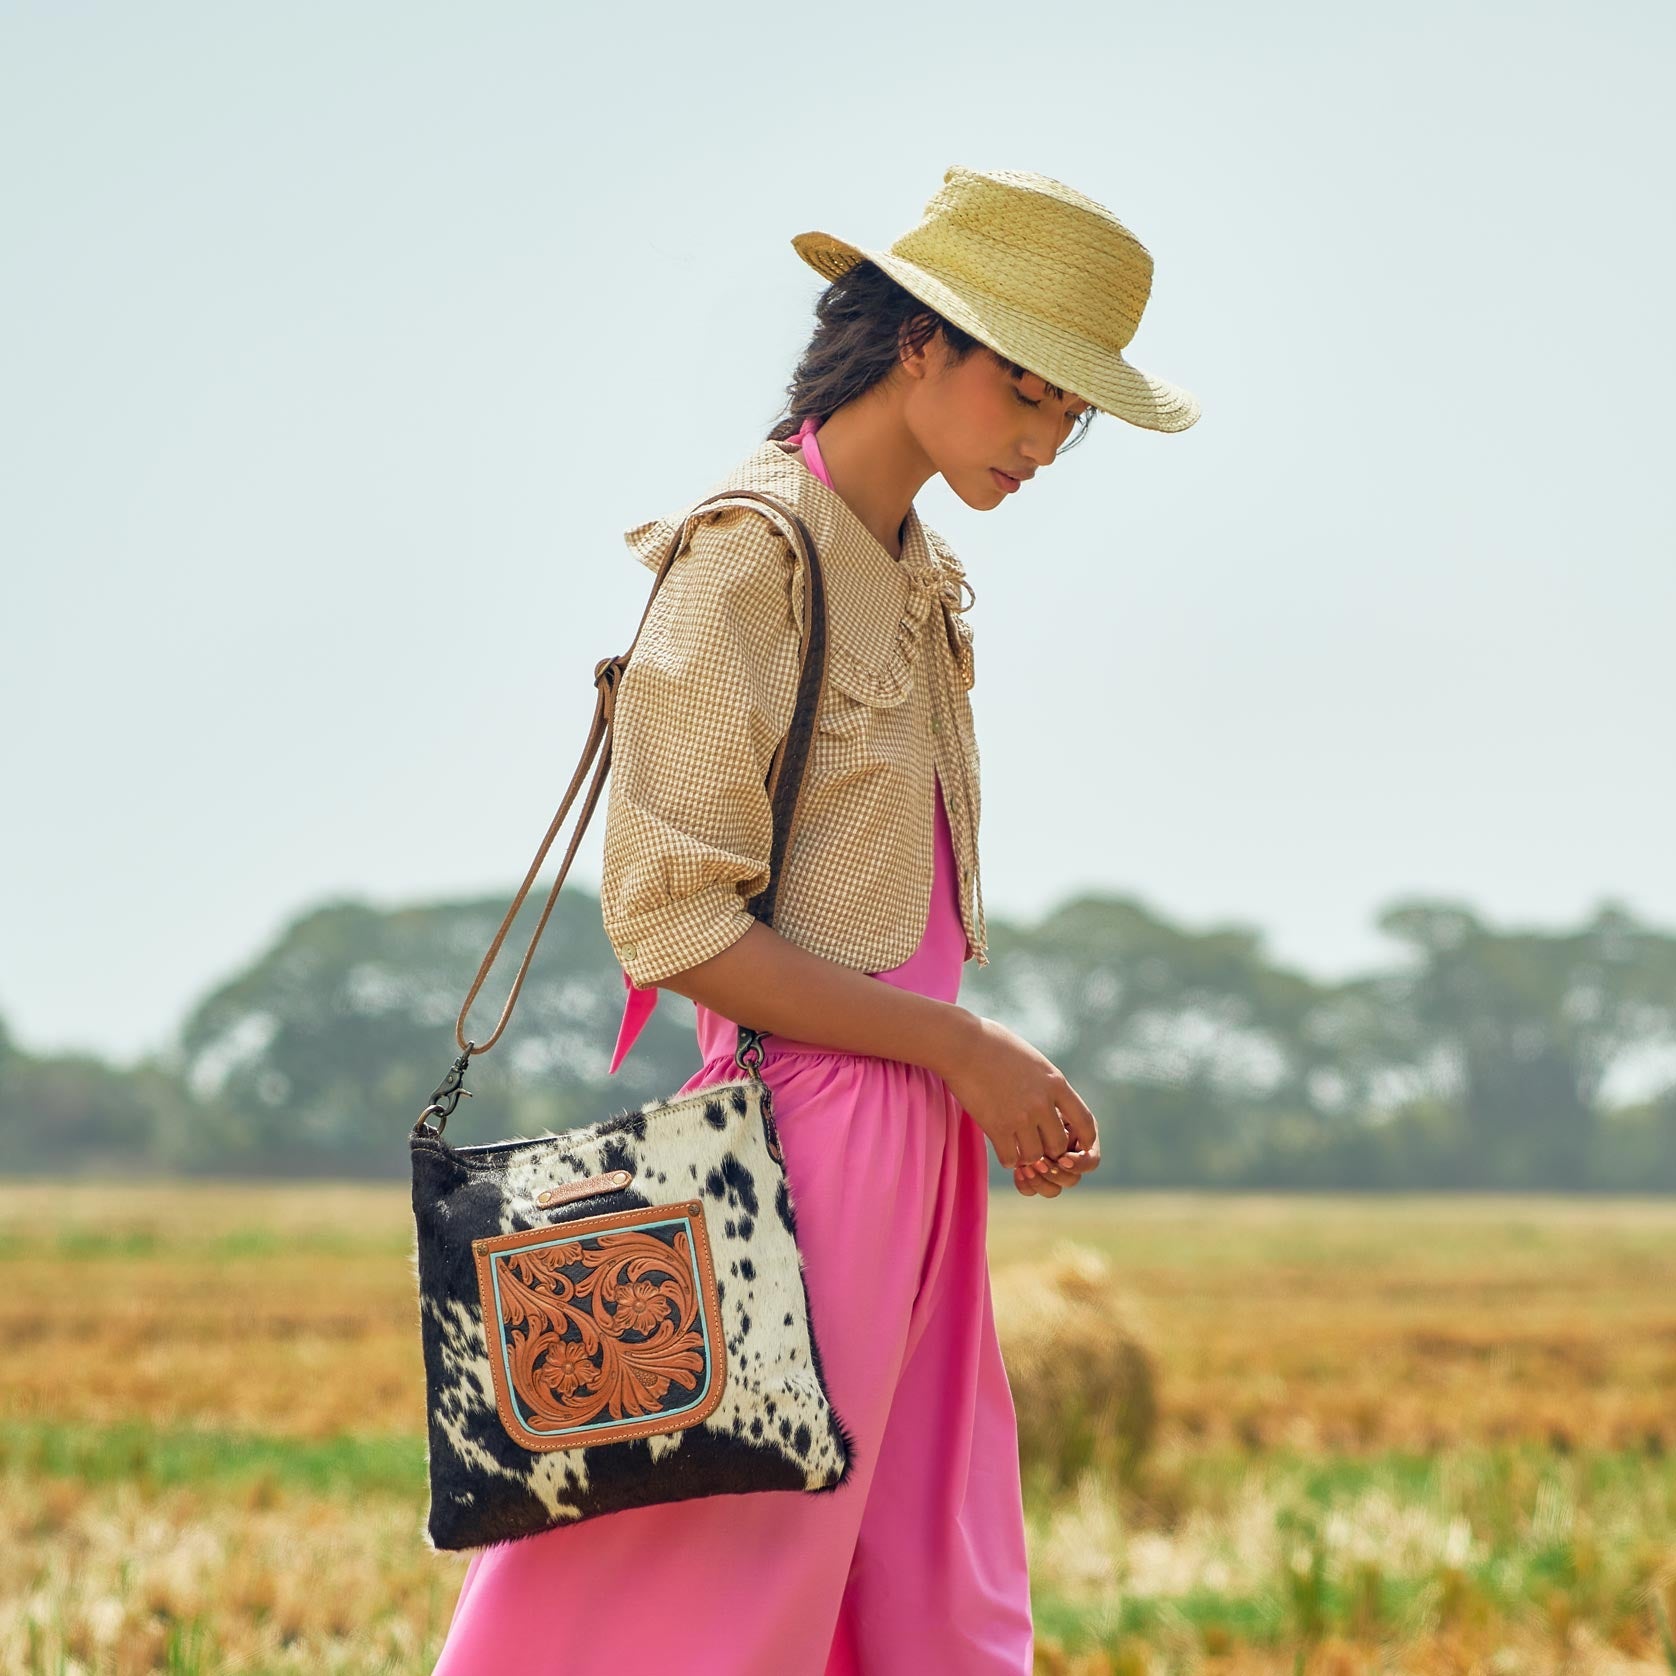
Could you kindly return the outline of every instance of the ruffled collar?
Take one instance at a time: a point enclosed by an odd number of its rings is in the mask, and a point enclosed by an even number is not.
[[[974,597],[962,565],[941,535],[923,522],[913,504],[908,510],[901,559],[893,558],[840,495],[821,482],[796,453],[769,439],[673,517],[648,520],[624,532],[625,543],[645,567],[655,572],[699,501],[732,488],[748,488],[774,495],[791,505],[807,525],[821,556],[828,597],[829,677],[853,695],[875,704],[899,703],[911,688],[914,664],[935,601],[939,606],[950,649],[966,686],[972,686],[971,630],[964,617]]]

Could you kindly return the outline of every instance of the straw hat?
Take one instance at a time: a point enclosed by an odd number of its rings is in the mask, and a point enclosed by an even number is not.
[[[1199,418],[1199,402],[1186,390],[1142,371],[1123,358],[1150,295],[1154,259],[1137,238],[1103,206],[1048,176],[1022,171],[978,171],[956,165],[947,169],[941,189],[927,203],[920,223],[883,251],[860,247],[820,231],[803,232],[790,240],[801,258],[830,281],[864,258],[874,262],[914,296],[1004,357],[1104,411],[1143,428],[1166,432],[1185,430]]]

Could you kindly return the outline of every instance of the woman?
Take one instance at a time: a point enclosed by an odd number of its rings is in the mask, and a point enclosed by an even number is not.
[[[1023,1193],[1055,1198],[1100,1162],[1097,1122],[1056,1065],[1012,1031],[957,1005],[963,962],[988,959],[978,862],[979,762],[968,695],[974,672],[965,572],[941,536],[920,521],[912,496],[935,472],[975,510],[996,508],[1085,429],[1095,407],[1156,431],[1183,430],[1199,416],[1194,398],[1122,359],[1151,287],[1151,256],[1105,208],[1043,175],[950,168],[918,227],[881,252],[809,232],[792,243],[829,282],[781,424],[716,487],[763,490],[792,505],[814,536],[827,584],[828,669],[771,926],[746,907],[768,882],[772,821],[765,776],[792,717],[804,603],[794,542],[758,504],[742,500],[629,530],[628,543],[651,569],[679,541],[618,688],[601,892],[604,921],[628,989],[614,1072],[665,987],[694,1000],[702,1064],[681,1093],[737,1077],[738,1020],[760,1030],[826,1386],[851,1441],[855,1466],[838,1490],[709,1496],[636,1508],[477,1552],[464,1580],[438,1676],[511,1671],[574,1675],[679,1671],[714,1676],[1026,1675],[1033,1656],[1015,1412],[995,1332],[986,1259],[987,1141]]]

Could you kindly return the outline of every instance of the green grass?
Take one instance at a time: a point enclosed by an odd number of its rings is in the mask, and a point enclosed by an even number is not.
[[[246,1484],[262,1478],[279,1486],[315,1494],[381,1494],[416,1500],[428,1493],[425,1440],[399,1436],[349,1437],[312,1441],[193,1428],[156,1429],[139,1421],[112,1426],[22,1421],[0,1421],[0,1471],[73,1478],[89,1483],[138,1482],[149,1488]]]
[[[1095,1607],[1045,1586],[1033,1594],[1039,1629],[1075,1652],[1098,1647],[1115,1659],[1127,1639],[1156,1648],[1183,1645],[1307,1646],[1331,1634],[1394,1644],[1440,1629],[1496,1622],[1541,1626],[1585,1619],[1604,1635],[1626,1626],[1670,1638],[1655,1585],[1676,1551],[1676,1460],[1638,1450],[1582,1452],[1568,1457],[1527,1443],[1496,1447],[1457,1447],[1430,1457],[1399,1451],[1327,1460],[1272,1449],[1255,1458],[1232,1450],[1187,1456],[1174,1470],[1174,1496],[1212,1521],[1212,1536],[1176,1535],[1190,1559],[1226,1562],[1232,1575],[1226,1588],[1188,1581],[1181,1590],[1149,1595],[1139,1586]],[[1396,1536],[1365,1553],[1343,1541],[1347,1528],[1368,1528],[1355,1515],[1370,1499],[1389,1510],[1393,1530],[1414,1517],[1465,1538],[1460,1555],[1446,1553],[1447,1538],[1402,1553]],[[1237,1548],[1221,1519],[1254,1498],[1264,1507],[1255,1554]],[[1043,1530],[1054,1509],[1032,1506],[1032,1525]],[[1676,1646],[1663,1654],[1676,1671]]]
[[[46,1234],[0,1230],[0,1263],[43,1258],[76,1261],[146,1258],[233,1260],[286,1258],[309,1255],[405,1257],[412,1248],[412,1235],[315,1230],[293,1233],[258,1227],[204,1233],[139,1227],[121,1228],[69,1227]]]

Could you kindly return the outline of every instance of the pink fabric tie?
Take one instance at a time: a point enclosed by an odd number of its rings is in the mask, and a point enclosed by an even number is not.
[[[637,986],[624,969],[621,974],[627,993],[616,1044],[608,1074],[614,1074],[634,1045],[656,1007],[660,991],[656,984],[643,987]],[[816,416],[809,416],[789,440],[797,441],[801,448],[801,457],[828,488],[833,487],[815,440],[815,432],[820,422]]]

